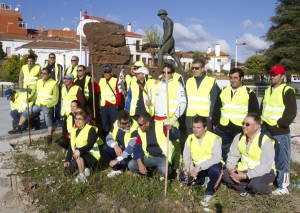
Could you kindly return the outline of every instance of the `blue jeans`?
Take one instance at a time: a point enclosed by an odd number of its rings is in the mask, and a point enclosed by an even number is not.
[[[219,128],[217,127],[215,131],[215,134],[219,135],[222,139],[222,157],[225,162],[226,162],[228,153],[229,153],[230,149],[230,147],[234,138],[237,134],[238,133],[227,133],[223,131]]]
[[[13,120],[13,126],[17,126],[19,123],[20,116],[21,114],[16,110],[12,110],[10,113],[11,116]]]
[[[32,112],[30,116],[30,117],[34,117],[38,114],[41,112],[39,111],[43,111],[45,118],[45,122],[47,127],[52,127],[53,125],[53,118],[54,108],[49,108],[45,106],[43,106],[33,105],[32,108]],[[22,115],[24,114],[25,113],[28,118],[27,112],[26,110],[26,114],[25,112],[25,110]],[[26,117],[25,115],[24,117]]]
[[[290,181],[290,168],[291,148],[291,139],[290,134],[286,134],[284,135],[277,135],[272,137],[275,139],[275,163],[277,171],[277,184],[279,188],[285,188],[289,185]]]
[[[204,184],[205,180],[205,177],[209,177],[210,180],[207,186],[205,193],[207,195],[213,195],[218,187],[221,179],[222,173],[222,165],[223,164],[219,163],[211,166],[209,169],[205,170],[199,172],[197,177],[194,181],[193,177],[190,176],[186,177],[184,173],[185,172],[181,172],[179,176],[179,181],[182,182],[186,183],[188,185],[192,185],[193,183],[196,185],[200,185]]]
[[[149,167],[151,169],[155,167],[156,167],[159,173],[165,176],[166,176],[166,158],[164,157],[154,157],[148,156],[150,157],[144,156],[143,155],[142,161],[147,168],[147,171]],[[135,173],[139,173],[139,168],[137,163],[136,160],[133,159],[129,162],[128,167],[131,171]],[[168,175],[171,176],[172,172],[171,166],[169,163]]]
[[[104,106],[100,107],[100,111],[102,122],[102,126],[104,131],[107,133],[110,131],[111,131],[113,125],[117,118],[117,106],[115,105],[111,105],[107,106]]]
[[[117,157],[117,156],[114,149],[105,144],[103,147],[103,152],[106,157],[110,163],[111,160],[115,160]],[[132,159],[131,156],[129,156],[125,159],[124,159],[119,163],[121,164],[118,164],[112,167],[112,170],[117,170],[126,169],[130,160]]]

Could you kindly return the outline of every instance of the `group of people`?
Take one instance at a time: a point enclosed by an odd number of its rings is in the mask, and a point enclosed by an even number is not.
[[[140,60],[132,65],[130,74],[126,75],[123,83],[113,76],[111,67],[105,66],[104,75],[96,85],[86,73],[86,67],[73,62],[78,61],[78,57],[72,57],[72,65],[64,74],[60,71],[60,66],[55,61],[55,54],[50,54],[48,64],[41,70],[42,78],[38,80],[40,66],[32,64],[28,57],[28,64],[22,67],[24,81],[23,85],[27,95],[23,95],[21,90],[6,94],[12,105],[12,116],[16,125],[11,133],[20,132],[25,120],[43,111],[48,129],[48,143],[51,143],[53,114],[64,117],[63,136],[58,141],[61,146],[68,150],[64,165],[68,173],[72,173],[78,168],[80,174],[76,177],[75,182],[86,182],[92,168],[100,161],[100,149],[107,159],[111,170],[107,176],[112,177],[123,173],[126,168],[133,172],[149,176],[156,167],[161,179],[174,177],[174,169],[178,164],[175,159],[183,160],[183,168],[179,175],[179,181],[189,185],[202,185],[206,187],[205,195],[200,204],[207,206],[213,202],[213,197],[221,181],[238,190],[241,196],[258,193],[280,195],[288,194],[290,163],[290,125],[296,116],[297,108],[294,89],[283,82],[286,72],[282,65],[275,65],[270,70],[271,84],[266,91],[260,106],[254,91],[243,84],[244,72],[239,68],[231,69],[229,75],[230,85],[220,89],[215,78],[207,75],[205,71],[205,62],[201,59],[195,59],[190,67],[194,75],[185,81],[180,74],[175,72],[174,61],[165,62],[159,79],[153,79],[148,70]],[[101,115],[101,128],[96,122],[92,112],[95,106]],[[277,189],[272,192],[268,185],[276,179]],[[61,109],[59,113],[55,110],[61,99]],[[20,106],[16,107],[13,103],[20,98]],[[126,103],[122,108],[121,101]],[[92,98],[96,93],[98,98]]]

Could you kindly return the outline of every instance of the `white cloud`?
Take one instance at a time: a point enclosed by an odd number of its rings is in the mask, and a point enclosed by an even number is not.
[[[260,29],[265,29],[265,25],[261,22],[257,22],[255,25],[255,28]]]
[[[264,41],[264,39],[249,33],[247,33],[242,36],[242,37],[239,38],[239,43],[247,42],[245,46],[238,46],[238,56],[240,56],[237,60],[242,62],[246,60],[251,56],[255,54],[257,50],[261,49],[265,49],[269,48],[270,44],[270,42],[268,42]],[[234,53],[233,53],[234,55],[236,54]]]
[[[249,19],[247,19],[243,21],[242,24],[243,28],[247,28],[253,26],[253,24],[251,20]]]
[[[120,21],[120,17],[116,15],[109,14],[107,15],[106,15],[105,19],[106,19],[113,22],[119,22]]]

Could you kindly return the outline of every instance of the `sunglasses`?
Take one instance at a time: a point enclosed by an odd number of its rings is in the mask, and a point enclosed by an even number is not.
[[[81,71],[85,71],[82,69],[77,69],[77,72]]]
[[[172,74],[172,72],[170,71],[168,72],[162,71],[162,74]]]
[[[191,70],[199,70],[201,68],[199,67],[191,67]]]
[[[127,125],[130,121],[130,120],[126,122],[119,122],[123,125]]]
[[[42,72],[41,74],[43,75],[47,75],[49,73],[46,73]]]
[[[71,60],[72,62],[76,62],[78,60]]]
[[[144,124],[145,126],[145,123],[140,124],[142,123],[138,123],[138,124],[141,128]]]
[[[242,126],[244,126],[248,127],[252,125],[257,125],[259,124],[254,124],[256,123],[252,124],[247,122],[242,122]]]
[[[55,57],[48,57],[51,59],[55,59]]]
[[[82,118],[75,118],[75,120],[85,120]]]

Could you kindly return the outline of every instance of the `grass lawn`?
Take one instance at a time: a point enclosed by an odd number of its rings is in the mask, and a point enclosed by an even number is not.
[[[22,152],[15,155],[16,171],[33,170],[18,175],[22,180],[25,192],[27,192],[32,202],[40,212],[131,212],[203,212],[207,211],[212,212],[254,212],[300,212],[300,189],[291,188],[291,194],[287,196],[282,196],[278,197],[265,195],[260,195],[244,197],[240,197],[236,191],[228,188],[222,184],[216,194],[214,204],[205,209],[199,203],[204,193],[204,189],[200,186],[188,187],[179,183],[176,179],[168,182],[168,191],[166,199],[164,196],[164,181],[159,181],[159,175],[154,174],[154,177],[149,178],[127,172],[115,178],[107,178],[107,174],[110,170],[106,167],[102,165],[99,171],[93,171],[87,183],[79,184],[74,184],[73,182],[77,174],[68,177],[64,176],[64,172],[63,164],[64,154],[61,148],[55,143],[46,148],[42,141],[34,141],[32,146]],[[300,179],[295,171],[300,172],[300,166],[294,163],[292,163],[292,182],[300,183]],[[38,186],[33,190],[29,190],[28,186],[29,182],[35,182]],[[42,157],[36,152],[45,153],[45,157]]]

